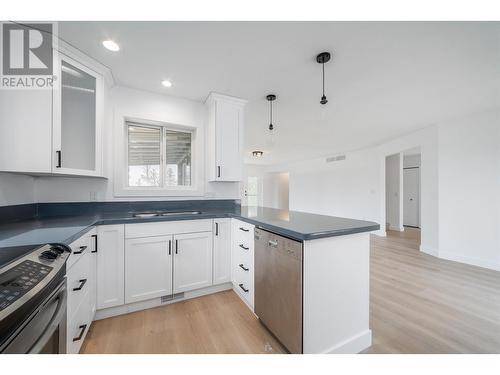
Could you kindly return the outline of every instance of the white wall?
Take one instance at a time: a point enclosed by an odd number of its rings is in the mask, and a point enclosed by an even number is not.
[[[498,110],[448,122],[439,127],[439,256],[446,258],[485,267],[500,269],[500,115]]]
[[[7,173],[0,173],[0,206],[34,203],[35,202],[34,191],[34,177],[24,175]]]
[[[433,125],[374,147],[346,154],[346,160],[327,164],[324,158],[276,166],[267,169],[276,171],[285,170],[290,171],[290,209],[302,211],[371,220],[381,224],[380,234],[384,234],[386,218],[385,205],[385,161],[387,156],[418,147],[421,153],[421,250],[432,255],[494,269],[500,269],[500,109],[495,109]]]
[[[402,219],[402,174],[402,153],[397,154],[391,155],[386,157],[385,170],[385,176],[386,208],[386,223],[391,230],[403,230]]]
[[[290,209],[294,210],[374,221],[380,224],[381,228],[378,234],[385,235],[386,212],[385,179],[385,157],[420,146],[422,158],[421,193],[422,198],[421,215],[422,236],[421,243],[421,249],[426,252],[437,255],[438,243],[438,216],[437,139],[437,126],[430,126],[376,146],[362,150],[346,153],[346,160],[326,163],[325,158],[320,158],[270,167],[269,171],[290,171]]]
[[[263,174],[263,187],[262,192],[263,198],[263,206],[268,207],[280,209],[289,209],[289,175],[287,172],[277,173],[271,172]]]
[[[290,173],[290,209],[321,214],[371,220],[380,222],[380,203],[378,196],[380,186],[378,178],[380,168],[374,148],[346,154],[345,160],[326,163],[324,158],[296,163],[285,166]]]
[[[107,179],[64,177],[38,177],[35,182],[35,198],[38,202],[85,201],[96,200],[101,201],[124,200],[160,200],[183,199],[239,199],[239,183],[206,183],[205,174],[204,156],[203,152],[198,160],[198,167],[202,169],[200,177],[202,185],[201,192],[198,196],[182,197],[163,196],[155,197],[115,197],[114,192],[114,133],[113,124],[115,114],[125,114],[149,120],[163,121],[175,124],[183,124],[192,126],[200,129],[200,135],[204,134],[203,130],[206,124],[206,109],[203,103],[195,101],[163,95],[154,94],[147,92],[123,87],[115,86],[106,98],[107,108],[106,114],[103,151],[104,155],[104,169]]]

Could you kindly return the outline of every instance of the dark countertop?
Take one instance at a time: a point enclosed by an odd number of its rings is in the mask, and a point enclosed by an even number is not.
[[[125,212],[121,211],[79,215],[68,215],[41,217],[9,222],[0,224],[0,247],[4,247],[48,243],[62,243],[69,244],[91,229],[94,225],[101,225],[185,220],[223,218],[236,218],[284,236],[300,241],[372,231],[380,229],[379,225],[373,222],[364,221],[299,212],[261,207],[242,207],[240,209],[217,208],[202,208],[202,214],[196,215],[177,215],[165,217],[141,218],[135,218],[130,211]]]

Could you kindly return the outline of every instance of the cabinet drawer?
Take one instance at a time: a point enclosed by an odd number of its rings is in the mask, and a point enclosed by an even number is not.
[[[81,259],[76,263],[71,268],[67,273],[67,285],[68,291],[67,312],[67,316],[71,317],[82,303],[82,301],[88,292],[92,284],[91,275],[91,254],[89,253],[83,255]]]
[[[135,224],[125,224],[125,238],[137,238],[155,236],[162,236],[186,233],[205,232],[212,231],[212,220],[208,219],[201,219],[197,220],[185,220],[166,222],[139,223]]]
[[[91,251],[90,244],[90,235],[85,234],[70,245],[72,252],[68,259],[66,266],[68,270],[72,268],[74,264],[78,262],[83,256]]]
[[[234,286],[238,294],[253,308],[254,298],[254,291],[253,272],[247,272],[239,268],[236,272],[235,282]]]
[[[91,323],[90,293],[86,293],[83,300],[78,309],[72,317],[68,319],[67,324],[67,354],[78,354],[89,328]]]

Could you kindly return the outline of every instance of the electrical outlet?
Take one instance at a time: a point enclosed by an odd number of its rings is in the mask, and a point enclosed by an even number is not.
[[[94,191],[91,191],[90,194],[90,201],[97,201],[98,199],[98,192]]]

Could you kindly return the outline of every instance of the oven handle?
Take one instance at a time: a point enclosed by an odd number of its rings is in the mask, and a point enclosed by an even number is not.
[[[53,317],[47,327],[39,338],[29,351],[28,354],[35,354],[39,353],[44,347],[48,340],[53,334],[61,322],[66,311],[67,293],[66,286],[63,284],[60,291],[51,298],[45,305],[46,306],[59,296],[59,301],[55,312]]]

